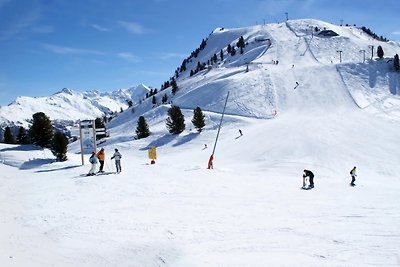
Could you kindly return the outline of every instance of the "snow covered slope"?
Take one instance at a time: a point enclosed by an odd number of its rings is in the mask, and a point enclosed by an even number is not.
[[[227,114],[265,119],[274,117],[288,111],[310,110],[324,113],[338,109],[367,109],[377,114],[391,114],[394,119],[399,119],[400,74],[394,71],[392,59],[394,55],[400,53],[400,44],[392,42],[385,43],[373,39],[355,26],[343,27],[316,20],[306,19],[281,23],[235,29],[215,29],[206,40],[206,46],[194,57],[193,55],[186,59],[186,71],[180,72],[176,79],[179,89],[176,95],[172,95],[169,88],[156,94],[160,110],[162,95],[167,94],[171,103],[182,108],[191,110],[198,106],[207,111],[219,113],[222,109],[225,97],[229,91],[231,96],[227,106]],[[149,119],[154,113],[150,98],[135,107],[135,114],[126,114],[130,119],[121,116],[120,120],[114,121],[113,126],[149,113]],[[234,57],[227,52],[227,45],[235,46],[241,35],[247,44],[242,55],[238,48]],[[380,44],[388,57],[381,59],[375,57],[370,60],[371,45],[375,50]],[[328,37],[320,34],[322,30],[330,30],[336,32],[338,36]],[[197,69],[198,64],[205,66],[202,70]],[[217,60],[212,60],[214,53]]]

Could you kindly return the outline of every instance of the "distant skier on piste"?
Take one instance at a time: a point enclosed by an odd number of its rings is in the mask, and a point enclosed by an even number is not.
[[[96,175],[97,159],[96,155],[93,151],[89,159],[89,161],[91,164],[91,168],[88,174],[86,175],[89,176]]]
[[[355,179],[356,181],[355,177],[357,176],[356,173],[356,166],[354,166],[352,170],[351,169],[350,174],[352,179],[350,184],[351,186],[355,186]]]
[[[301,188],[306,189],[310,189],[314,188],[314,183],[313,178],[314,180],[314,175],[310,170],[306,170],[305,168],[303,175],[303,187]],[[309,187],[306,187],[305,182],[305,178],[308,177],[309,177]]]

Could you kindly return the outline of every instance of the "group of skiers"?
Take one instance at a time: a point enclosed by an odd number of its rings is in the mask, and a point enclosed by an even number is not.
[[[303,189],[310,189],[314,188],[314,175],[312,171],[308,170],[304,169],[306,170],[303,170]],[[355,177],[357,176],[356,173],[356,166],[354,166],[350,172],[351,177],[351,181],[350,185],[353,186],[355,186]],[[307,188],[306,184],[306,179],[308,176],[309,184]]]
[[[98,153],[93,152],[88,161],[91,163],[91,168],[87,176],[95,175],[98,173],[104,173],[105,152],[103,147]],[[304,169],[303,172],[303,189],[310,189],[314,188],[314,175],[312,171]],[[115,159],[116,173],[121,173],[121,160],[122,156],[120,152],[115,147],[115,151],[111,159]],[[355,165],[350,172],[351,177],[351,181],[350,185],[355,187],[356,169]],[[96,174],[97,163],[97,159],[100,164],[99,170]],[[309,184],[307,188],[306,184],[306,179],[308,176],[308,182]],[[241,129],[239,131],[240,135],[242,135]],[[205,143],[205,149],[207,146]]]
[[[99,152],[98,153],[92,152],[91,157],[90,155],[89,161],[91,164],[91,168],[88,174],[86,175],[89,176],[95,175],[98,173],[104,173],[104,171],[105,153],[104,148],[101,148]],[[116,150],[110,160],[115,159],[116,170],[117,174],[121,172],[121,160],[122,156],[118,149],[114,149]],[[100,171],[96,172],[97,164],[97,160],[100,164],[99,170]]]

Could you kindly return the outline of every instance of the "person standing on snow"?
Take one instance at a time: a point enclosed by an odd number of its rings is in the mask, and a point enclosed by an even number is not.
[[[355,183],[354,183],[356,179],[354,178],[357,176],[356,173],[356,166],[354,166],[352,170],[350,172],[352,180],[351,179],[351,184],[349,185],[354,186],[355,186]]]
[[[96,175],[97,159],[96,155],[93,151],[92,154],[90,158],[89,157],[89,161],[91,164],[91,168],[88,174],[86,175],[89,176]]]
[[[116,158],[115,159],[116,170],[118,174],[119,173],[121,172],[121,163],[120,163],[122,156],[120,152],[119,153],[118,149],[115,149],[115,152],[111,158],[112,159]]]
[[[101,173],[105,172],[103,171],[105,156],[104,148],[100,148],[102,149],[97,153],[97,157],[99,160],[100,165],[99,172]]]
[[[310,185],[309,184],[309,189],[314,188],[314,184],[313,179],[314,179],[314,175],[311,171],[307,170],[304,170],[303,179],[303,187],[305,187],[304,180],[307,177],[309,177],[309,181]]]

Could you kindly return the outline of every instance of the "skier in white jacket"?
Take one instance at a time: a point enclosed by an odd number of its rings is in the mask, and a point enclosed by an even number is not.
[[[122,156],[120,152],[119,153],[118,149],[115,149],[115,152],[111,158],[111,159],[115,159],[116,170],[118,174],[119,173],[121,172],[121,162],[120,164]]]

